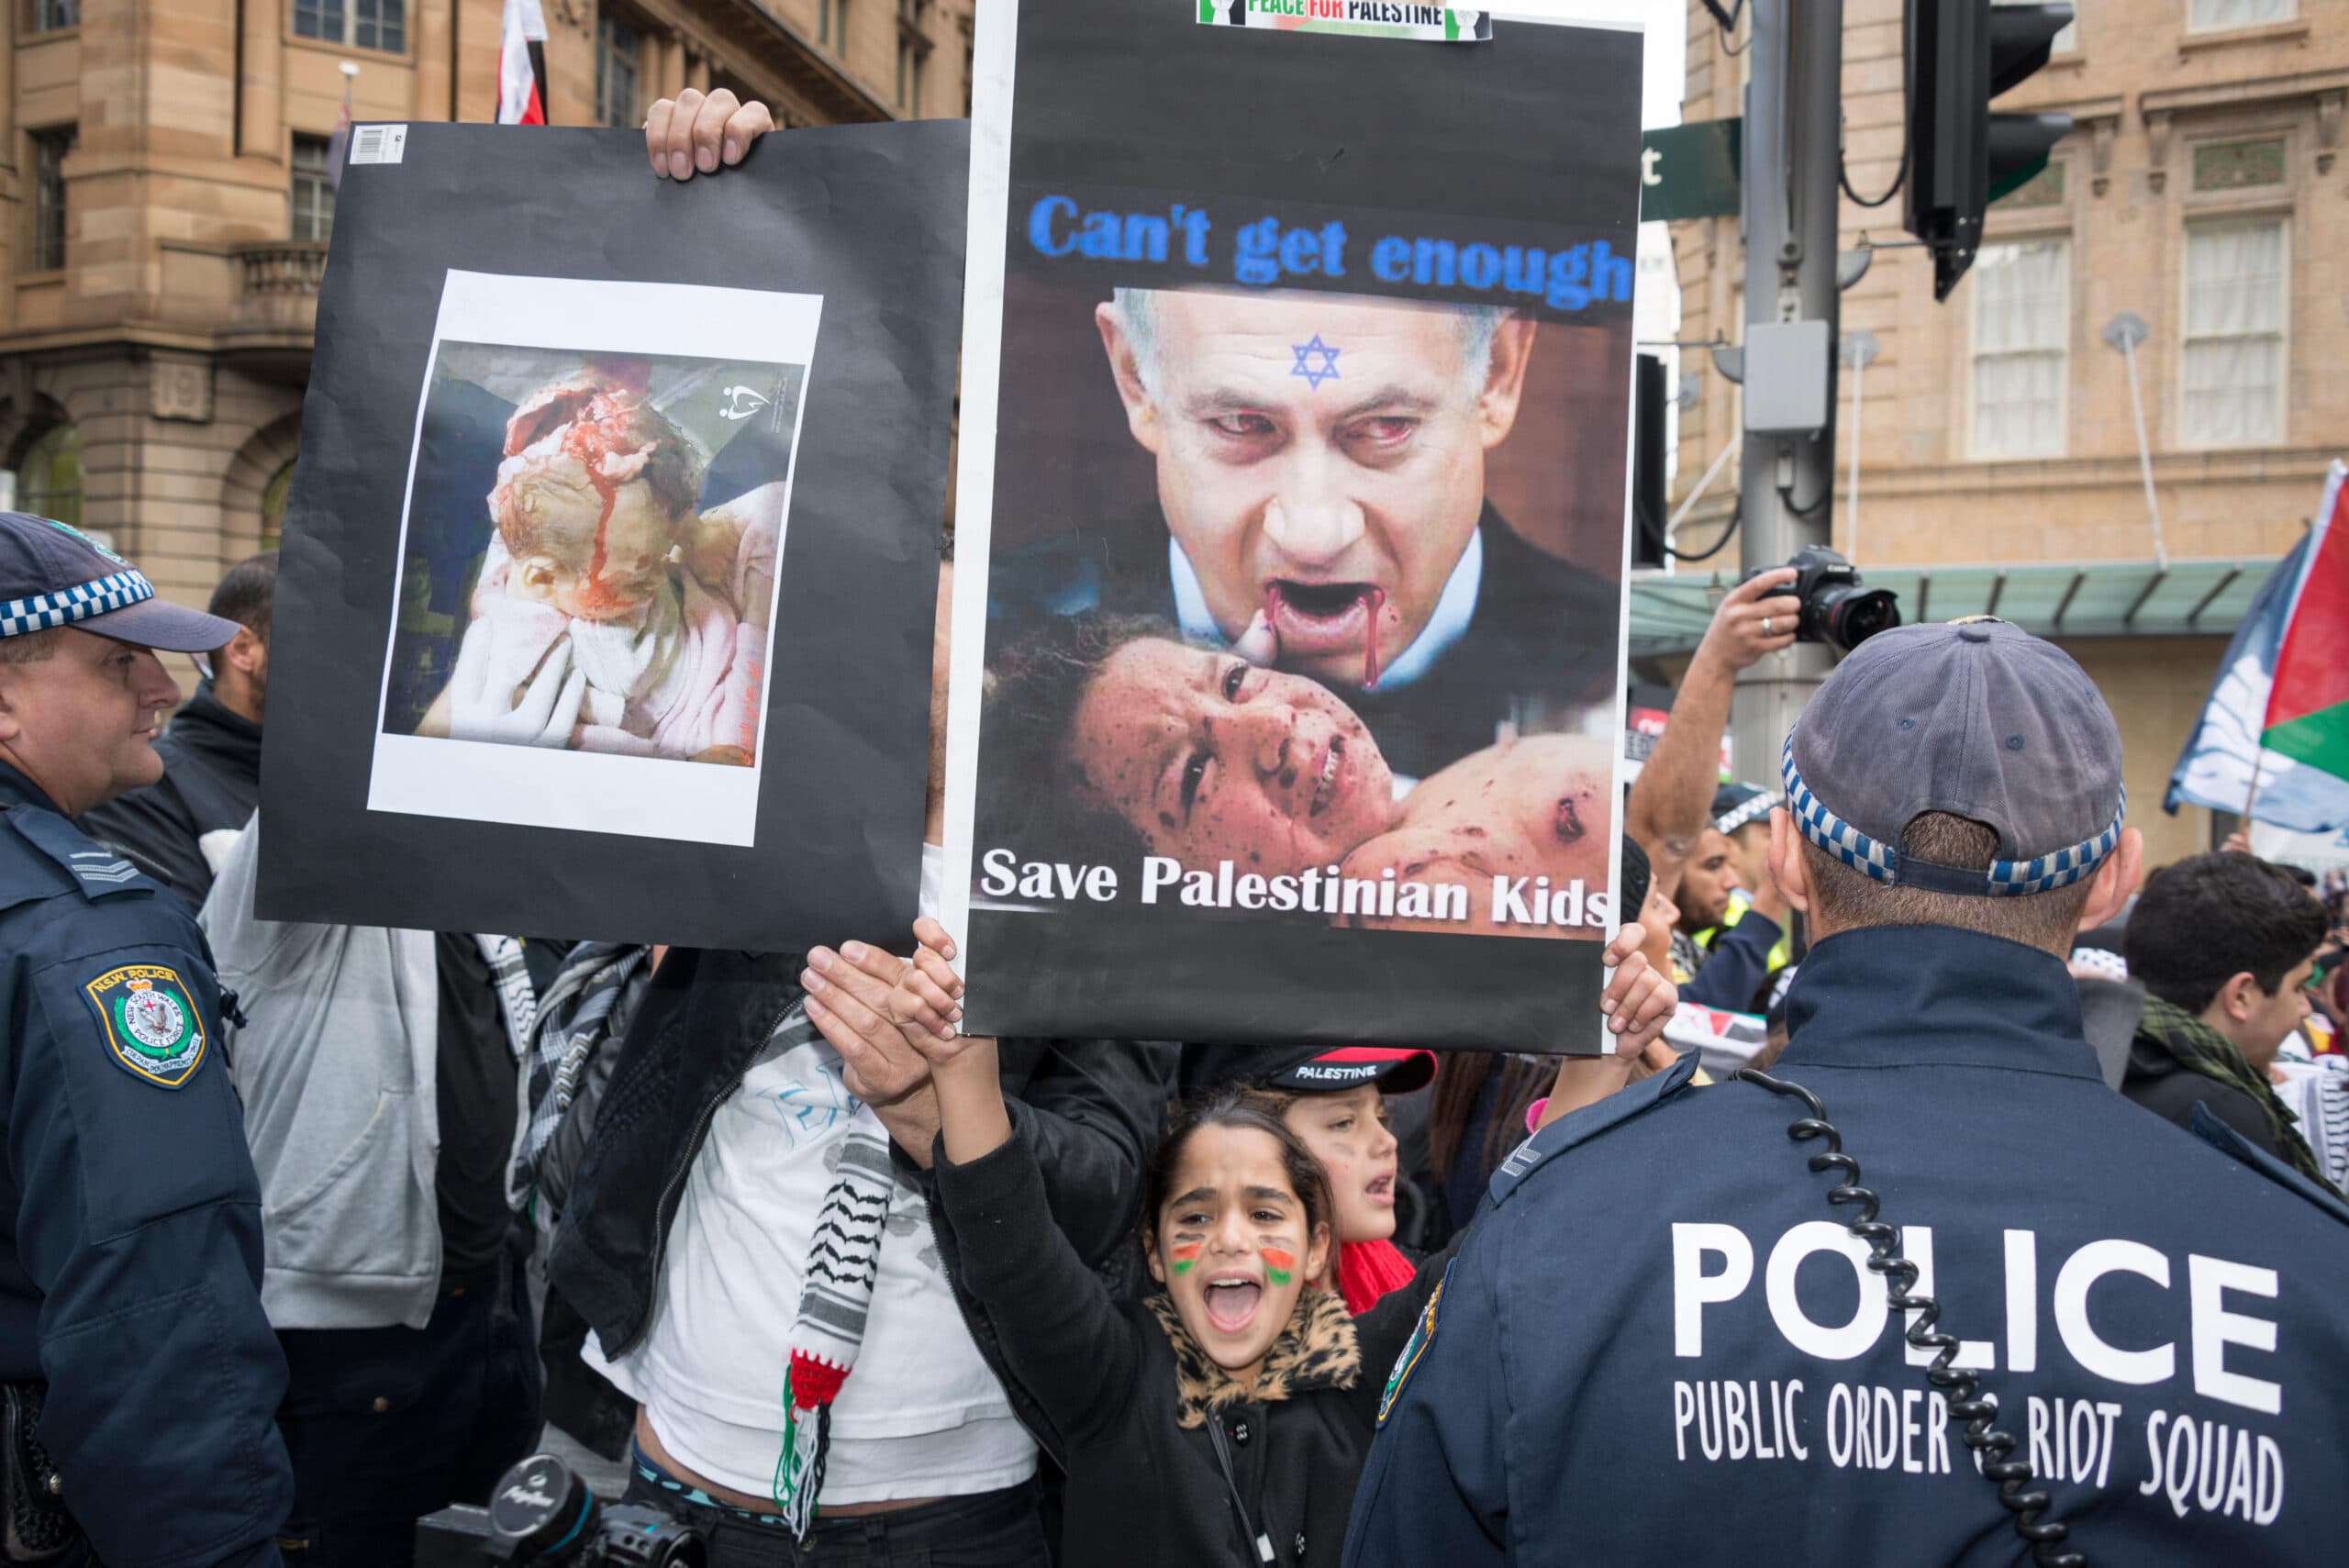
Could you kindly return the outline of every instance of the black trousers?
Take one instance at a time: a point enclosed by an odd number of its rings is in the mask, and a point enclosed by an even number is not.
[[[279,1539],[284,1560],[295,1568],[409,1568],[417,1518],[457,1502],[482,1503],[502,1472],[531,1453],[540,1433],[540,1373],[527,1296],[518,1276],[502,1296],[497,1284],[444,1290],[426,1328],[280,1331],[291,1381],[278,1420],[295,1476],[295,1506]]]
[[[1051,1568],[1035,1483],[878,1514],[845,1518],[818,1516],[803,1543],[775,1518],[685,1496],[673,1479],[652,1472],[639,1451],[632,1451],[625,1502],[660,1509],[711,1536],[711,1568]]]

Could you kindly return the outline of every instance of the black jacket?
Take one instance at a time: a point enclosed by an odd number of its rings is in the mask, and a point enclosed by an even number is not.
[[[2266,1154],[2282,1157],[2266,1109],[2250,1093],[2185,1067],[2162,1045],[2139,1035],[2132,1041],[2126,1072],[2120,1087],[2124,1097],[2182,1128],[2192,1129],[2194,1106],[2206,1104],[2213,1115]]]
[[[1341,694],[1374,732],[1387,761],[1398,773],[1421,777],[1494,742],[1505,722],[1530,731],[1565,728],[1569,711],[1610,695],[1614,687],[1620,598],[1616,584],[1529,543],[1486,502],[1478,525],[1485,550],[1473,618],[1458,640],[1417,680],[1398,688]],[[1091,608],[1175,617],[1165,522],[1154,514],[1145,521],[1008,551],[990,565],[990,617],[1020,622]]]
[[[149,876],[167,885],[193,909],[199,909],[214,880],[211,867],[199,848],[202,835],[217,830],[241,831],[259,802],[262,726],[230,711],[217,700],[207,680],[177,713],[153,748],[164,762],[164,775],[157,784],[131,791],[87,813],[81,824],[85,831],[125,855]]]
[[[549,1284],[612,1357],[632,1349],[649,1323],[664,1244],[689,1173],[719,1104],[733,1093],[777,1024],[801,1000],[800,957],[681,949],[668,955],[628,1033],[549,1255]],[[1008,1040],[1001,1043],[1005,1090],[1017,1132],[1040,1151],[1049,1171],[1052,1216],[1076,1253],[1090,1265],[1108,1258],[1133,1225],[1143,1152],[1162,1114],[1173,1072],[1172,1050],[1128,1042]],[[573,1409],[584,1365],[551,1356],[548,1406],[565,1429],[590,1441],[593,1419]]]
[[[1308,1291],[1295,1329],[1276,1344],[1252,1397],[1219,1377],[1163,1299],[1116,1302],[1053,1227],[1036,1153],[1018,1136],[992,1153],[959,1167],[938,1155],[933,1229],[975,1338],[1007,1388],[1015,1412],[1069,1475],[1059,1560],[1064,1568],[1230,1568],[1337,1563],[1357,1478],[1368,1452],[1386,1378],[1442,1275],[1448,1252],[1360,1318],[1349,1319],[1335,1295]],[[1233,1502],[1234,1487],[1271,1558],[1247,1545]],[[1208,1423],[1220,1423],[1233,1483],[1227,1486]],[[1186,1428],[1184,1412],[1205,1407],[1204,1419]]]

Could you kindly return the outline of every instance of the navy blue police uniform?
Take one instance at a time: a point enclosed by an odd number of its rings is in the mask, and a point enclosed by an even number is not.
[[[1551,1125],[1505,1165],[1388,1401],[1359,1495],[1344,1561],[1352,1568],[1431,1563],[2019,1563],[2030,1556],[1902,1334],[1856,1240],[1787,1126],[1805,1107],[1745,1082],[1693,1087],[1685,1064]],[[2075,1546],[2093,1562],[2310,1563],[2340,1551],[2339,1499],[2349,1493],[2349,1224],[2313,1190],[2291,1190],[2129,1103],[2102,1084],[2065,965],[2043,951],[1947,928],[1851,930],[1818,944],[1788,993],[1792,1041],[1771,1073],[1814,1091],[1942,1311],[1939,1328],[1957,1336]]]
[[[0,763],[0,1114],[7,1157],[0,1176],[0,1381],[47,1384],[39,1439],[61,1479],[61,1495],[95,1557],[113,1566],[276,1562],[275,1532],[291,1503],[290,1479],[273,1419],[286,1383],[283,1359],[259,1303],[262,1255],[259,1190],[220,1040],[220,1001],[203,937],[178,899],[73,827],[28,780]]]
[[[78,828],[23,766],[78,768],[90,759],[34,753],[66,724],[18,728],[0,769],[0,1487],[8,1559],[138,1568],[277,1563],[276,1536],[292,1501],[291,1473],[274,1420],[286,1384],[284,1359],[259,1302],[262,1259],[259,1186],[221,1045],[221,996],[205,941],[182,901]],[[226,645],[237,624],[163,601],[145,575],[95,540],[51,519],[0,511],[0,639],[69,630],[135,648],[198,653]],[[22,718],[49,703],[86,702],[69,680],[44,684],[39,657],[11,670],[9,700]],[[125,693],[143,703],[162,683],[150,656]],[[118,750],[128,738],[117,730],[93,742]],[[105,728],[106,712],[79,715]]]
[[[2108,1088],[2083,1032],[2077,985],[2051,952],[1970,929],[1855,922],[1815,943],[1787,993],[1790,1042],[1769,1072],[1788,1092],[1740,1079],[1696,1088],[1690,1062],[1558,1120],[1520,1149],[1494,1177],[1485,1211],[1392,1376],[1346,1543],[1348,1568],[1437,1563],[1899,1563],[1908,1568],[2041,1562],[2303,1564],[2339,1556],[2339,1497],[2349,1494],[2349,1225],[2312,1185],[2280,1184]],[[2111,898],[2137,853],[2123,828],[2118,727],[2090,681],[2060,650],[2001,623],[1900,628],[1863,642],[1824,684],[1787,740],[1782,769],[1806,866],[1960,900],[2048,895],[2094,878],[2088,899]],[[1980,824],[1998,839],[1987,868],[1938,864],[1905,849],[1909,831],[1928,814]],[[1993,1429],[1992,1418],[2032,1478],[1980,1474],[1969,1439]],[[1928,1382],[1938,1349],[1954,1357],[1954,1400]],[[1895,1285],[1881,1264],[1895,1247],[1916,1273]],[[1809,1165],[1835,1142],[1858,1173]],[[2036,1554],[2016,1525],[2064,1534]],[[2082,909],[2043,905],[2056,929]]]

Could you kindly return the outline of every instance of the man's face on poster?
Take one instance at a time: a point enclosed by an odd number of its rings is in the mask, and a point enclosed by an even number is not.
[[[1264,609],[1280,641],[1279,662],[1344,689],[1360,689],[1373,666],[1367,644],[1376,638],[1376,667],[1391,662],[1422,633],[1479,520],[1485,495],[1485,453],[1509,434],[1521,392],[1533,327],[1520,318],[1318,293],[1157,292],[1098,308],[1097,321],[1134,438],[1157,459],[1158,493],[1170,530],[1196,570],[1208,606],[1226,638],[1235,638]]]

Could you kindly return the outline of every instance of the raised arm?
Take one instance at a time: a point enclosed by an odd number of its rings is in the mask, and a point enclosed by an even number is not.
[[[1563,1058],[1549,1096],[1536,1105],[1536,1131],[1576,1109],[1597,1103],[1643,1075],[1671,1065],[1674,1053],[1663,1041],[1664,1031],[1677,1006],[1680,995],[1669,976],[1652,969],[1639,948],[1647,940],[1644,929],[1635,921],[1620,927],[1606,955],[1615,971],[1602,997],[1601,1009],[1609,1031],[1617,1037],[1613,1052],[1608,1055],[1569,1055]]]
[[[1014,1040],[997,1045],[1001,1088],[1013,1129],[1034,1153],[1053,1221],[1088,1267],[1108,1257],[1132,1227],[1145,1147],[1163,1110],[1174,1048],[1169,1045],[1109,1040]],[[848,943],[841,950],[812,949],[801,982],[808,989],[808,1016],[842,1056],[848,1087],[869,1104],[890,1132],[902,1164],[929,1173],[941,1124],[940,1104],[928,1061],[888,1016],[890,994],[907,970],[907,961],[863,943]]]
[[[1763,657],[1792,645],[1800,606],[1798,598],[1772,593],[1798,575],[1792,568],[1776,568],[1732,588],[1721,601],[1677,691],[1666,727],[1630,794],[1624,827],[1649,853],[1657,884],[1670,892],[1708,822],[1710,804],[1719,782],[1719,740],[1729,720],[1736,675]]]
[[[960,1037],[930,1057],[942,1128],[933,1173],[941,1249],[957,1286],[987,1326],[1008,1379],[1039,1409],[1049,1425],[1058,1458],[1112,1424],[1133,1397],[1141,1360],[1135,1324],[1119,1312],[1104,1285],[1053,1222],[1035,1151],[1013,1131],[994,1040]]]

